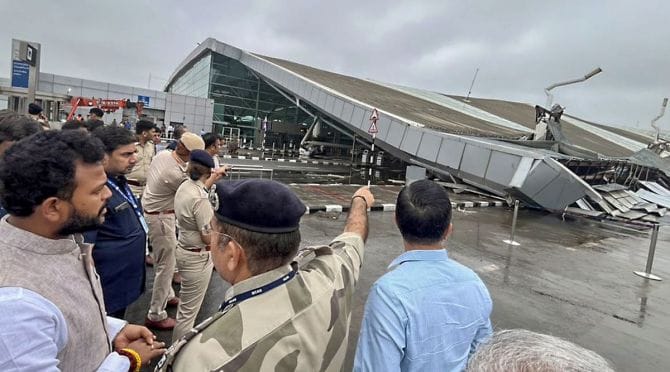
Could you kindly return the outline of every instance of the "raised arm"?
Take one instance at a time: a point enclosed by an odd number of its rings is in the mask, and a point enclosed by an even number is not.
[[[351,206],[347,220],[345,225],[344,232],[351,232],[359,234],[365,242],[367,239],[369,228],[368,224],[367,209],[373,205],[375,199],[373,195],[370,191],[368,187],[364,186],[357,190],[352,197]]]

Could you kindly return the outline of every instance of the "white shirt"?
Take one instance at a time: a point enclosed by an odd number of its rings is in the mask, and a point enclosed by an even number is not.
[[[32,291],[18,287],[0,287],[0,371],[59,371],[57,355],[66,345],[68,340],[68,331],[65,319],[60,310],[51,302],[42,296]],[[99,372],[128,371],[130,367],[130,360],[125,356],[113,352],[107,356],[98,369]],[[107,316],[110,343],[127,323],[123,320]]]

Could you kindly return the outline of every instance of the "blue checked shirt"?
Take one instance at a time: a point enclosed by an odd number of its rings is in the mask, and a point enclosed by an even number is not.
[[[466,366],[468,358],[480,343],[484,342],[493,332],[489,318],[492,308],[492,301],[484,283],[472,270],[448,258],[447,251],[443,250],[418,250],[408,251],[396,258],[389,266],[392,270],[380,278],[371,289],[366,305],[354,363],[354,371],[462,371]]]

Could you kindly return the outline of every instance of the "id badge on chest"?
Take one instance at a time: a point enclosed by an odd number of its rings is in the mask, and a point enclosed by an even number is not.
[[[145,233],[146,234],[150,233],[149,232],[148,224],[147,224],[146,220],[143,215],[138,215],[141,225]]]

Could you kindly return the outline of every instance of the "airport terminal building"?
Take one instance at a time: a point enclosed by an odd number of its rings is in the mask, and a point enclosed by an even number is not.
[[[39,54],[41,47],[39,43],[13,40],[12,46],[10,78],[0,78],[0,109],[6,108],[24,113],[28,104],[29,82],[34,84],[34,101],[40,104],[46,117],[56,125],[67,117],[71,109],[70,101],[76,97],[117,100],[129,100],[133,102],[141,102],[145,105],[142,114],[159,125],[185,125],[198,134],[199,130],[211,131],[213,102],[205,97],[153,90],[73,77],[41,72],[39,68]],[[120,109],[105,114],[103,118],[106,124],[119,123],[127,119],[136,120],[134,110]],[[84,106],[77,108],[76,113],[85,117],[90,108]],[[34,61],[25,59],[26,51],[30,51]]]
[[[195,132],[213,130],[250,147],[325,147],[334,155],[354,154],[357,162],[370,150],[374,139],[376,154],[362,161],[379,163],[379,149],[391,158],[445,177],[455,177],[468,184],[510,200],[515,198],[544,209],[559,211],[581,199],[603,200],[586,180],[607,176],[608,181],[623,182],[645,174],[645,179],[655,179],[659,173],[647,165],[629,163],[629,157],[646,148],[653,138],[640,134],[591,122],[563,114],[559,127],[559,138],[530,142],[536,130],[538,109],[534,105],[500,100],[462,97],[356,78],[242,50],[209,37],[197,46],[179,65],[170,77],[163,92],[147,90],[41,73],[36,97],[50,113],[59,113],[59,103],[75,95],[144,100],[148,97],[147,112],[159,123],[184,124]],[[14,87],[13,78],[11,83],[0,81],[0,94],[10,96],[9,104],[19,107],[23,89]],[[377,131],[373,138],[371,127],[373,115]]]

